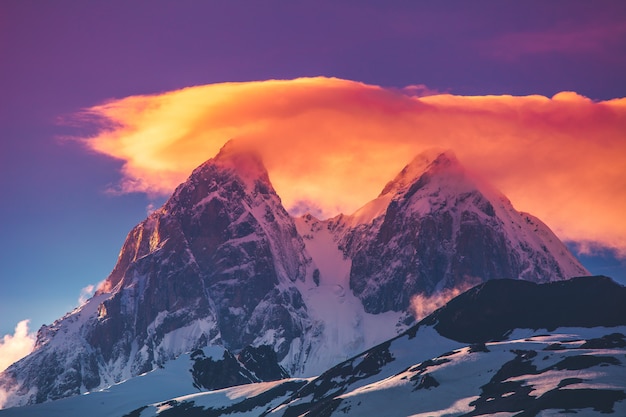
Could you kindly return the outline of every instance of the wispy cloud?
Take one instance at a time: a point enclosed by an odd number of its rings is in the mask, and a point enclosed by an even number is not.
[[[455,96],[448,93],[422,96],[346,80],[319,77],[283,81],[279,80],[205,85],[149,96],[132,96],[90,108],[86,112],[104,121],[103,128],[96,137],[83,140],[92,150],[123,160],[121,188],[124,192],[143,192],[155,195],[168,195],[198,165],[216,154],[220,147],[231,138],[252,141],[261,152],[274,185],[288,209],[301,210],[303,201],[315,201],[324,216],[351,212],[377,195],[387,182],[417,153],[432,147],[450,148],[469,169],[488,179],[509,197],[518,210],[528,211],[542,219],[564,240],[594,243],[617,250],[626,256],[626,224],[623,220],[626,205],[626,99],[596,102],[572,92],[559,93],[553,97],[535,96]]]
[[[31,333],[28,328],[29,320],[27,319],[19,322],[16,326],[13,334],[4,335],[0,341],[0,372],[4,371],[10,365],[32,352],[36,340],[35,333]]]
[[[78,300],[78,305],[80,306],[84,304],[94,293],[97,287],[95,285],[91,284],[81,289],[80,294]]]
[[[452,288],[444,289],[432,295],[418,294],[411,298],[410,312],[412,311],[417,321],[422,319],[441,307],[443,307],[447,302],[476,285],[480,283],[480,280],[472,277],[467,277],[466,281],[456,287]]]
[[[626,25],[622,22],[599,23],[582,26],[573,24],[537,31],[511,32],[490,40],[479,42],[477,45],[480,51],[485,55],[510,61],[517,61],[531,55],[553,53],[558,53],[572,55],[606,54],[610,51],[620,49],[615,47],[616,43],[626,43]]]
[[[146,214],[149,215],[153,213],[157,208],[154,203],[149,203],[146,207]]]
[[[448,92],[444,91],[440,91],[432,89],[427,86],[423,84],[417,84],[415,85],[409,85],[399,90],[403,93],[413,97],[424,97],[443,94]]]

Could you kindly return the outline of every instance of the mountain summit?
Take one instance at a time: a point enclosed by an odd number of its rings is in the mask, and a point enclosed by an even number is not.
[[[182,354],[205,346],[220,345],[237,352],[249,345],[269,345],[282,359],[290,349],[293,339],[303,334],[308,325],[306,310],[294,281],[304,281],[308,259],[291,218],[281,205],[258,155],[237,148],[229,142],[217,156],[198,167],[185,182],[178,187],[168,201],[130,232],[121,250],[116,266],[94,297],[85,304],[54,323],[39,329],[35,351],[6,371],[1,378],[3,388],[10,393],[8,405],[48,401],[107,386],[149,371]]]
[[[218,372],[210,386],[224,387],[242,382],[224,373],[202,349],[218,346],[228,368],[247,376],[247,381],[267,380],[279,375],[312,376],[399,333],[413,321],[410,308],[416,297],[465,287],[496,278],[510,278],[541,282],[560,280],[588,273],[544,224],[528,214],[516,212],[505,197],[469,176],[451,152],[421,154],[384,188],[379,197],[353,214],[322,221],[309,215],[294,219],[284,209],[259,155],[230,142],[212,159],[199,166],[163,206],[129,232],[114,269],[92,299],[54,323],[39,329],[35,351],[0,374],[0,389],[6,393],[5,407],[44,402],[100,389],[158,368],[185,353],[194,352],[190,358]],[[256,368],[261,361],[274,371],[267,375]]]
[[[460,288],[464,290],[481,282],[495,278],[510,277],[537,282],[560,280],[588,273],[544,223],[529,214],[517,212],[507,198],[482,181],[476,179],[463,168],[451,151],[442,153],[421,155],[403,169],[401,173],[387,185],[379,197],[355,213],[356,219],[348,217],[339,221],[354,226],[341,234],[340,243],[352,263],[350,274],[350,287],[363,302],[367,312],[405,311],[416,294],[430,295],[445,289]]]

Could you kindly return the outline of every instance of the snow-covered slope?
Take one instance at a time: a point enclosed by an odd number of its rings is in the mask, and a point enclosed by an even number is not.
[[[306,350],[306,357],[302,364],[300,375],[317,375],[332,366],[368,348],[384,341],[406,329],[404,322],[407,316],[404,312],[388,312],[380,314],[371,314],[366,312],[361,302],[349,288],[349,278],[351,262],[337,246],[336,237],[328,227],[328,222],[320,221],[309,214],[295,219],[297,230],[303,238],[307,252],[312,257],[310,279],[297,285],[300,290],[310,318],[316,329],[312,334],[307,334],[306,340],[309,346]]]
[[[607,415],[624,416],[626,408],[626,289],[605,277],[585,277],[561,282],[538,284],[515,280],[493,280],[467,291],[399,336],[372,348],[329,369],[317,378],[295,379],[250,384],[205,392],[197,391],[185,370],[204,364],[199,358],[208,356],[225,363],[228,353],[217,348],[181,357],[160,369],[102,391],[44,404],[0,411],[0,416],[82,416],[89,409],[89,415],[126,416],[283,416],[464,416],[484,415],[503,416],[523,416],[576,414],[586,416]],[[580,308],[584,299],[588,308]],[[247,367],[239,368],[245,375]]]
[[[224,375],[228,374],[230,378],[239,378],[226,386],[247,386],[248,393],[252,388],[281,386],[292,387],[292,391],[285,391],[289,394],[306,383],[306,380],[284,379],[286,375],[275,379],[280,381],[259,383],[262,379],[257,376],[252,368],[246,367],[241,354],[237,358],[222,347],[214,346],[181,355],[176,359],[168,362],[162,367],[106,388],[51,402],[24,407],[19,407],[0,410],[2,416],[45,417],[57,416],[62,417],[102,417],[123,416],[141,407],[167,399],[185,396],[193,397],[201,393],[210,393],[212,399],[216,398],[215,392],[227,392],[222,385],[212,386],[206,382],[220,383],[225,381]],[[227,400],[232,401],[238,397],[230,395]],[[262,359],[257,355],[255,359]]]
[[[229,141],[216,157],[199,166],[162,207],[129,232],[113,271],[93,298],[76,310],[39,331],[35,351],[0,374],[0,408],[43,402],[102,389],[161,367],[181,355],[208,346],[220,346],[238,355],[250,348],[269,349],[288,374],[295,377],[310,377],[403,331],[414,322],[410,306],[423,296],[439,295],[448,288],[464,289],[482,281],[505,277],[541,282],[588,274],[559,240],[539,220],[515,211],[506,198],[469,176],[451,153],[429,153],[419,156],[383,189],[380,196],[355,213],[321,221],[309,215],[294,220],[285,210],[258,155]],[[222,374],[229,386],[242,381]],[[275,377],[259,376],[260,381]]]
[[[444,363],[433,359],[450,356],[447,352],[465,347],[475,351],[485,350],[484,344],[496,341],[508,341],[495,351],[501,352],[523,346],[524,339],[534,336],[555,334],[555,340],[576,340],[578,331],[581,340],[595,339],[584,346],[587,354],[605,355],[607,346],[618,349],[610,354],[616,357],[608,362],[616,366],[607,370],[609,379],[615,380],[618,398],[626,399],[626,375],[623,371],[624,355],[626,351],[626,289],[605,277],[583,277],[565,281],[543,284],[514,280],[493,280],[480,285],[460,295],[401,335],[330,369],[303,387],[295,396],[273,411],[276,416],[329,416],[352,412],[356,415],[380,415],[380,407],[395,405],[384,398],[397,398],[399,411],[397,415],[390,410],[388,415],[406,416],[435,410],[420,408],[422,403],[433,405],[426,397],[441,394],[444,401],[455,398],[448,406],[465,398],[465,392],[474,392],[473,396],[480,397],[482,385],[472,385],[465,391],[453,391],[461,385],[462,378],[448,387],[443,387],[437,391],[426,390],[436,386],[432,379],[425,378],[426,368]],[[506,371],[508,362],[517,355],[502,356],[498,354],[485,358],[478,373],[490,374],[502,367]],[[359,396],[365,396],[374,403],[383,401],[369,414],[367,407],[360,407],[358,402],[364,400]],[[507,411],[523,410],[535,399],[528,398],[516,409]],[[530,368],[522,368],[519,376],[536,372]],[[491,376],[467,382],[488,383]],[[400,401],[412,390],[417,393]],[[465,356],[463,360],[474,360],[475,356]],[[469,407],[469,403],[458,403],[459,407]],[[591,372],[589,382],[596,383]],[[450,415],[460,415],[465,412],[458,411]],[[555,361],[565,359],[556,355]],[[605,378],[597,374],[600,382]],[[352,403],[352,397],[360,398]],[[608,335],[608,341],[601,338]],[[465,372],[461,366],[458,372]]]
[[[382,415],[390,417],[421,416],[466,416],[487,415],[510,416],[562,415],[566,412],[587,416],[626,415],[626,379],[624,371],[626,348],[626,326],[616,328],[560,329],[548,335],[529,334],[505,341],[458,348],[412,364],[402,371],[366,384],[351,386],[323,407],[304,415],[377,417]],[[289,408],[277,408],[271,415],[288,415]]]

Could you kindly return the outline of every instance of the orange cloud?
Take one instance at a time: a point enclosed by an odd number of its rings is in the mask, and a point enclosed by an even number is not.
[[[446,304],[447,302],[473,287],[481,283],[481,279],[468,276],[466,276],[462,284],[453,288],[445,288],[429,296],[424,294],[417,294],[411,298],[411,303],[410,310],[418,322]]]
[[[388,89],[346,80],[319,77],[298,79],[204,85],[156,95],[127,97],[90,108],[85,113],[100,120],[102,128],[97,136],[84,140],[92,150],[123,160],[121,191],[168,194],[199,164],[216,154],[220,147],[231,138],[253,141],[262,154],[274,185],[288,210],[300,211],[310,202],[315,202],[315,210],[328,217],[339,212],[349,213],[377,195],[386,183],[416,154],[434,146],[453,149],[463,164],[491,182],[509,197],[518,210],[528,211],[544,220],[562,239],[576,241],[587,246],[596,244],[614,249],[626,256],[626,224],[623,220],[626,204],[626,99],[595,102],[572,92],[560,93],[551,98],[540,96],[456,96],[448,94],[417,95],[408,90]]]

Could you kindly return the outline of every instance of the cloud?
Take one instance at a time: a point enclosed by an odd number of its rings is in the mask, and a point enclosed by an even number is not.
[[[412,297],[411,300],[410,310],[414,315],[417,321],[419,321],[447,303],[447,302],[481,282],[481,280],[473,277],[466,277],[466,280],[460,285],[454,288],[448,288],[437,292],[432,295],[418,294]]]
[[[153,213],[154,211],[158,209],[158,207],[156,207],[154,203],[150,202],[146,207],[146,214],[149,215]]]
[[[413,95],[404,91],[333,78],[317,78],[203,85],[155,95],[133,96],[108,102],[88,109],[81,115],[99,123],[100,133],[83,141],[90,149],[123,161],[120,189],[124,192],[144,192],[154,196],[167,195],[200,164],[216,154],[220,147],[231,138],[253,142],[262,154],[273,183],[287,209],[300,210],[305,202],[315,202],[317,211],[324,216],[351,212],[377,195],[391,178],[418,153],[432,147],[451,148],[463,164],[492,183],[511,199],[516,208],[536,215],[549,225],[561,239],[611,248],[626,256],[626,224],[623,220],[626,200],[626,98],[595,102],[573,92],[564,92],[551,97],[537,96],[457,96],[449,94]]]
[[[4,335],[0,341],[0,373],[15,362],[32,352],[36,339],[34,333],[30,333],[28,327],[29,320],[22,320],[17,324],[13,335],[10,334]]]
[[[423,97],[442,94],[443,92],[430,88],[423,84],[419,84],[415,85],[410,85],[405,87],[399,90],[410,96],[417,97]]]
[[[507,33],[488,41],[479,43],[480,50],[485,54],[496,58],[500,58],[510,61],[518,61],[530,55],[553,53],[559,53],[571,55],[590,54],[597,55],[602,52],[604,56],[610,56],[609,51],[615,50],[618,45],[626,43],[626,26],[621,22],[598,22],[582,26],[577,24],[562,25],[544,30]]]
[[[80,294],[78,300],[78,305],[81,306],[86,303],[89,298],[93,295],[96,289],[96,285],[91,284],[81,289]]]

